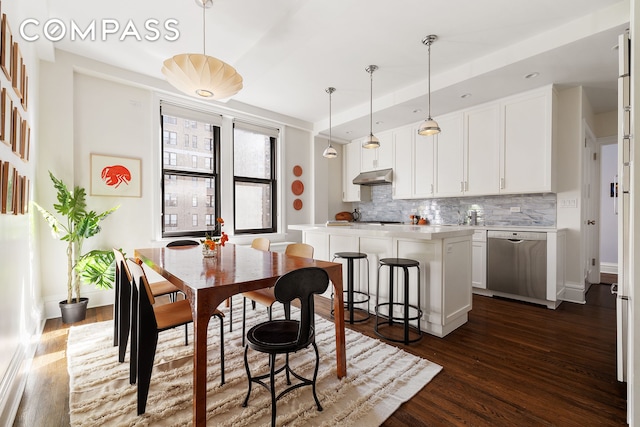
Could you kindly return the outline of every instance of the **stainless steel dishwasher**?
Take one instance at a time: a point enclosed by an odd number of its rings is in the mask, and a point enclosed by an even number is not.
[[[494,231],[489,230],[487,236],[487,289],[504,293],[539,299],[546,300],[547,256],[547,236],[546,232]]]

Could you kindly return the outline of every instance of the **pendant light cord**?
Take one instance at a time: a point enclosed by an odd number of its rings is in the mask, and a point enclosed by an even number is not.
[[[428,116],[430,120],[431,118],[431,103],[430,74],[431,64],[430,60],[431,46],[432,42],[430,41],[429,40],[428,47]]]
[[[368,70],[370,75],[370,136],[373,136],[372,127],[372,92],[373,80],[372,75],[375,70],[374,66],[369,66]]]
[[[206,0],[202,0],[202,5],[203,11],[202,15],[203,29],[203,55],[207,56],[206,55],[206,23],[205,18],[206,4]]]
[[[330,87],[329,89],[329,127],[330,125],[329,134],[330,132],[329,139],[329,146],[331,146],[332,134],[332,118],[331,120],[332,110],[331,108],[332,104],[331,100],[333,89],[332,91]]]

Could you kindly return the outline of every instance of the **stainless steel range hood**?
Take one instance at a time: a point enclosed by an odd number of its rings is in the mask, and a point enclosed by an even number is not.
[[[362,185],[369,185],[367,186],[390,184],[392,183],[393,169],[382,169],[384,170],[379,170],[360,173],[357,177],[352,180],[353,184]]]

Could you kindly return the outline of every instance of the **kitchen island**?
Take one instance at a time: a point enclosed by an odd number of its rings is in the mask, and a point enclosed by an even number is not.
[[[382,258],[400,257],[413,259],[419,261],[421,271],[420,280],[421,300],[419,304],[423,312],[420,326],[423,331],[442,338],[468,321],[468,313],[472,307],[472,236],[474,232],[473,228],[462,226],[432,226],[422,225],[349,223],[348,225],[329,226],[324,224],[289,225],[289,229],[301,231],[303,242],[312,245],[315,249],[314,258],[331,261],[335,252],[362,252],[367,254],[369,261],[369,271],[366,262],[360,263],[359,268],[355,268],[355,291],[367,292],[367,273],[370,281],[370,293],[369,312],[374,313],[376,285],[380,279],[380,287],[379,303],[388,302],[388,278],[387,269],[378,279],[378,261]],[[412,271],[410,279],[410,286],[417,286],[417,276]],[[410,304],[418,304],[414,299],[416,293],[411,289]],[[400,270],[395,280],[401,283],[404,279]],[[399,295],[395,295],[393,300],[402,301]],[[342,274],[346,274],[345,267]]]

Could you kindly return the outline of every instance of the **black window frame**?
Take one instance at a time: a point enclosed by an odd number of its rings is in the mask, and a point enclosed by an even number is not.
[[[165,215],[165,176],[170,175],[184,177],[211,179],[213,180],[215,210],[213,214],[215,219],[221,216],[221,198],[220,194],[221,190],[220,177],[220,139],[221,131],[220,126],[211,123],[213,144],[212,151],[213,161],[212,159],[213,167],[211,173],[194,171],[187,171],[171,168],[178,165],[164,165],[164,158],[165,147],[164,146],[163,137],[160,138],[161,154],[161,174],[160,178],[161,194],[161,234],[162,238],[188,237],[203,237],[207,234],[211,234],[211,226],[206,226],[204,217],[202,223],[198,220],[198,227],[204,227],[200,230],[182,231],[175,231],[167,230],[164,219]],[[160,111],[161,136],[164,135],[164,121],[162,111]],[[184,128],[194,128],[193,124],[191,123]]]
[[[247,234],[258,234],[277,233],[278,224],[277,223],[278,188],[277,175],[277,159],[276,155],[277,151],[277,144],[278,138],[269,135],[270,141],[270,159],[271,157],[270,173],[271,179],[237,176],[235,173],[235,166],[234,164],[233,183],[233,201],[234,223],[234,234],[238,235]],[[271,193],[271,227],[256,229],[241,229],[237,228],[235,219],[236,217],[236,183],[245,183],[266,184],[270,185]],[[235,148],[235,123],[233,135],[234,141],[234,150]],[[235,158],[234,152],[231,157]]]

